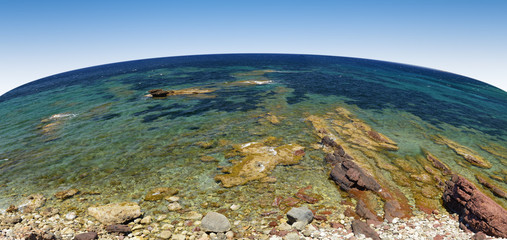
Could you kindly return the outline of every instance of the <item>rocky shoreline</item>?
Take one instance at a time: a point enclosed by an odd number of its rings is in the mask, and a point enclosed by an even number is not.
[[[43,216],[44,212],[22,213],[16,212],[12,213],[2,212],[1,218],[0,239],[82,239],[133,239],[193,239],[197,240],[214,239],[278,239],[282,240],[305,239],[364,239],[368,237],[375,239],[502,239],[487,237],[482,233],[476,234],[460,229],[457,215],[441,214],[421,214],[408,219],[402,219],[394,218],[392,222],[386,221],[368,225],[364,224],[371,229],[371,235],[365,236],[365,230],[355,226],[359,220],[340,214],[324,221],[314,217],[311,211],[306,209],[301,220],[299,216],[292,216],[290,212],[278,220],[270,222],[266,219],[260,219],[247,222],[240,219],[227,219],[223,214],[211,212],[219,217],[208,217],[211,213],[202,218],[204,213],[195,213],[193,219],[183,219],[169,219],[165,214],[139,216],[124,224],[116,224],[106,225],[87,215],[78,215],[72,212],[64,215],[56,214]]]

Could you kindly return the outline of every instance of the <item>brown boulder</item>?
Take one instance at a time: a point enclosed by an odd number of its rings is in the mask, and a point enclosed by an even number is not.
[[[490,198],[484,194],[475,186],[464,177],[457,175],[453,175],[451,179],[446,182],[445,190],[443,196],[444,205],[449,209],[459,214],[460,216],[460,221],[469,227],[473,232],[483,232],[491,236],[507,238],[507,210],[506,210]]]
[[[348,191],[353,188],[361,190],[370,190],[376,192],[380,190],[381,188],[380,184],[370,175],[363,171],[357,164],[350,160],[345,160],[341,163],[335,165],[330,174],[331,177],[343,190]]]

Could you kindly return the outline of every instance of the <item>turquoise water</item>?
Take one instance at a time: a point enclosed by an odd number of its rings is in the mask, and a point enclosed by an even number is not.
[[[318,116],[332,122],[332,114],[338,106],[348,109],[353,115],[398,144],[398,151],[378,151],[381,160],[395,166],[401,158],[415,167],[418,174],[424,172],[423,149],[436,156],[453,170],[477,183],[474,176],[480,173],[500,188],[507,189],[507,93],[479,81],[445,72],[386,62],[326,56],[249,54],[243,55],[211,55],[152,59],[106,65],[68,72],[35,81],[0,96],[0,208],[4,208],[33,193],[42,193],[49,197],[56,192],[75,187],[82,192],[81,198],[68,200],[85,207],[92,204],[120,201],[139,201],[145,211],[168,211],[159,205],[142,201],[148,190],[158,187],[177,187],[187,208],[198,209],[206,202],[233,202],[241,194],[242,214],[256,214],[266,207],[258,202],[270,204],[276,196],[291,197],[302,187],[313,185],[312,191],[324,197],[319,204],[325,207],[336,206],[345,196],[328,178],[328,168],[323,160],[325,153],[318,143],[320,139],[307,117]],[[239,144],[262,141],[270,137],[275,137],[272,147],[295,143],[305,147],[305,155],[297,165],[276,167],[269,175],[276,178],[276,182],[251,181],[243,185],[225,189],[214,177],[223,174],[220,169],[242,159],[242,155],[232,154]],[[472,166],[448,146],[436,143],[433,137],[438,134],[470,149],[491,163],[491,169]],[[211,93],[171,96],[162,99],[146,97],[148,90],[157,88],[176,90],[190,88],[209,89]],[[363,161],[403,191],[412,202],[416,194],[413,186],[399,186],[394,172],[379,167],[372,158],[364,157]],[[485,188],[485,192],[505,207],[507,200],[494,195]],[[100,195],[87,195],[86,192],[100,192]],[[438,201],[437,195],[431,201]]]

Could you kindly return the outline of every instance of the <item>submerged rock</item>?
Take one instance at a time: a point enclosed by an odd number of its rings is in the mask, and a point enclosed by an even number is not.
[[[501,187],[497,186],[496,186],[487,180],[486,177],[481,176],[479,175],[475,175],[476,178],[480,184],[487,188],[492,192],[499,197],[506,199],[507,199],[507,191],[503,190]]]
[[[75,235],[74,240],[93,240],[98,239],[98,234],[95,232],[86,232],[88,233],[83,233]]]
[[[79,190],[77,189],[66,189],[68,190],[61,191],[56,193],[54,196],[59,199],[63,200],[71,197],[79,193]]]
[[[201,223],[201,227],[204,231],[209,232],[214,232],[216,233],[221,232],[225,232],[229,231],[231,226],[229,220],[223,215],[219,213],[215,212],[210,212],[202,219]]]
[[[169,197],[177,194],[179,191],[178,189],[166,187],[159,187],[161,188],[156,188],[151,190],[146,194],[145,199],[147,201],[155,201],[164,199],[165,197]]]
[[[455,142],[440,135],[434,135],[433,138],[434,142],[438,144],[445,145],[452,149],[455,153],[461,156],[467,161],[473,165],[478,166],[484,168],[490,168],[492,167],[491,163],[479,155],[479,154],[472,150]]]
[[[91,207],[88,208],[88,214],[95,218],[103,224],[107,225],[116,224],[120,224],[128,221],[138,217],[141,215],[140,207],[137,203],[133,202],[125,202],[121,203],[116,203],[104,205],[103,206]]]
[[[131,229],[128,225],[116,224],[112,224],[114,225],[110,225],[106,226],[106,231],[112,233],[120,233],[127,234],[133,231]]]
[[[297,164],[302,157],[301,150],[304,148],[296,144],[288,144],[277,147],[266,146],[268,139],[263,142],[257,143],[258,142],[247,143],[236,147],[236,149],[244,158],[230,167],[227,167],[222,170],[228,174],[224,174],[215,176],[215,181],[221,181],[224,187],[231,187],[244,184],[250,181],[257,180],[267,177],[274,168],[278,165],[290,165]]]
[[[46,201],[46,198],[41,194],[35,194],[28,196],[26,200],[18,207],[19,210],[24,213],[29,213],[33,212],[44,205]]]
[[[451,179],[447,181],[443,196],[443,200],[446,207],[460,215],[460,220],[468,226],[472,230],[476,232],[481,231],[491,236],[507,238],[507,211],[498,204],[488,197],[469,181],[463,177],[458,175],[453,175]]]

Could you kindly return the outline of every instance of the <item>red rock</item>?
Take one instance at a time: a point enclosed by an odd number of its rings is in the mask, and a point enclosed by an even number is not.
[[[483,232],[479,232],[475,234],[472,238],[472,240],[486,240],[487,238],[486,234],[483,233]]]
[[[371,176],[362,170],[357,164],[350,160],[346,160],[341,163],[335,165],[330,174],[331,177],[343,190],[348,191],[353,188],[361,190],[370,190],[375,192],[380,191],[381,187],[377,181]]]
[[[376,231],[369,226],[368,224],[362,221],[358,220],[354,220],[352,223],[352,229],[355,235],[362,234],[364,234],[366,237],[371,238],[374,240],[380,240],[380,238]]]
[[[473,232],[483,232],[488,235],[499,237],[507,238],[507,210],[506,210],[494,201],[481,192],[478,188],[462,176],[457,175],[453,175],[451,180],[447,181],[443,197],[444,204],[449,209],[459,214],[461,222],[466,224]]]
[[[385,219],[390,222],[396,217],[401,218],[405,217],[405,213],[402,210],[402,208],[398,201],[391,199],[392,200],[387,200],[384,205],[384,219]]]
[[[439,234],[438,234],[432,239],[435,240],[443,240],[444,238],[445,237]]]
[[[378,216],[371,211],[362,200],[358,200],[356,208],[356,213],[361,217],[367,220],[369,219],[372,220],[380,220]]]
[[[332,222],[331,225],[332,228],[345,228],[345,226],[343,224],[335,222]]]

